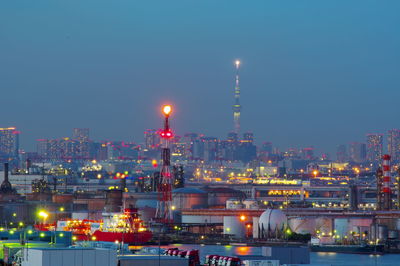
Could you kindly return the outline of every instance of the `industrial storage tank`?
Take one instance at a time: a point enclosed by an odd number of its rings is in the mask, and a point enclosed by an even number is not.
[[[53,194],[52,197],[52,202],[57,203],[71,203],[73,201],[74,197],[72,194]]]
[[[297,218],[292,218],[288,220],[288,223],[291,230],[296,233],[301,234],[313,234],[314,236],[316,229],[316,220],[315,218],[295,217]]]
[[[204,191],[200,189],[196,188],[184,187],[185,188],[180,188],[173,190],[173,203],[172,203],[174,207],[178,210],[187,209],[196,209],[207,208],[208,206],[208,194]]]
[[[156,208],[153,208],[146,206],[145,207],[138,209],[138,212],[141,220],[145,221],[143,222],[148,222],[152,220],[155,216],[156,212]]]
[[[105,212],[120,212],[122,209],[122,198],[123,194],[122,190],[114,189],[112,190],[106,190],[106,201],[104,209],[105,209]]]
[[[241,220],[240,216],[224,216],[223,219],[223,230],[224,234],[228,234],[233,235],[238,238],[244,238],[246,233],[246,222]]]
[[[388,236],[388,229],[386,225],[378,225],[378,239],[383,240],[387,240]]]
[[[210,207],[214,207],[218,206],[221,207],[226,206],[226,201],[233,198],[237,198],[241,200],[245,198],[246,198],[246,196],[243,192],[229,188],[223,187],[209,188],[211,187],[205,187],[202,189],[208,193],[208,206]]]
[[[345,218],[336,218],[334,221],[334,229],[335,235],[339,235],[340,237],[349,236],[350,234],[350,223],[349,219]]]
[[[389,230],[388,233],[388,239],[393,239],[391,240],[395,239],[398,239],[399,237],[399,232],[396,230]]]
[[[328,234],[334,230],[333,227],[333,219],[325,217],[320,217],[316,218],[316,230],[320,231],[321,233]]]
[[[277,209],[268,209],[262,213],[260,217],[259,223],[260,231],[260,235],[265,237],[268,236],[274,235],[276,231],[283,231],[287,226],[287,217],[281,210]]]
[[[244,209],[244,205],[242,203],[239,199],[230,199],[226,201],[226,209]]]

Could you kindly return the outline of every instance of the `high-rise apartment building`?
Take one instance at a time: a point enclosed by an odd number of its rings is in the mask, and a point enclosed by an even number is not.
[[[90,143],[89,136],[89,128],[74,128],[73,131],[73,135],[72,140],[76,142],[74,147],[75,151],[73,152],[76,159],[89,159],[90,155],[90,148],[89,141]]]
[[[204,143],[204,160],[210,162],[212,161],[216,161],[218,153],[218,139],[214,137],[204,137],[200,140]]]
[[[8,127],[10,128],[0,128],[0,156],[2,159],[7,160],[15,159],[18,157],[19,143],[19,136],[20,132],[15,129],[17,128],[13,127]]]
[[[393,162],[399,162],[400,160],[400,130],[398,129],[393,129],[388,131],[388,135],[387,139],[388,145],[388,154],[390,155]]]
[[[367,160],[370,162],[380,162],[382,157],[383,151],[383,135],[381,134],[367,134]]]
[[[347,162],[348,158],[347,152],[346,145],[339,145],[337,148],[336,157],[337,155],[337,161],[341,163]]]
[[[352,162],[359,163],[364,163],[366,160],[366,144],[364,143],[354,142],[350,144],[349,154],[350,152],[350,159]]]
[[[157,149],[160,147],[161,143],[161,139],[158,131],[154,129],[149,129],[144,132],[145,144],[146,149],[150,150]]]
[[[89,141],[89,128],[74,128],[73,130],[73,134],[72,139],[82,141]]]

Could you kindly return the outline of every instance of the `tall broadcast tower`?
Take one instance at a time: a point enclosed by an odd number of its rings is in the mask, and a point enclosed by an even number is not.
[[[172,107],[170,105],[166,105],[162,107],[162,112],[164,116],[164,128],[160,131],[160,135],[163,140],[162,155],[162,165],[160,173],[160,181],[158,187],[158,191],[159,195],[157,208],[156,211],[156,217],[157,221],[164,224],[168,224],[172,222],[172,182],[173,178],[172,174],[170,170],[170,151],[169,144],[170,140],[173,136],[172,130],[170,129],[169,122],[169,118],[172,111]]]
[[[241,109],[240,100],[240,94],[239,77],[239,73],[240,61],[238,60],[235,61],[236,70],[235,87],[234,91],[234,95],[235,101],[233,106],[234,126],[234,132],[237,134],[241,133],[240,132],[240,113]]]

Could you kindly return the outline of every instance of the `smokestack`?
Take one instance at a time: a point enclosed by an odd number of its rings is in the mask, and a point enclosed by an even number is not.
[[[4,163],[4,182],[9,182],[8,177],[9,165],[8,163]]]
[[[383,169],[383,184],[384,204],[384,208],[385,210],[389,210],[391,207],[391,193],[390,184],[391,174],[390,159],[391,159],[390,155],[385,154],[385,155],[382,156],[383,161],[382,165]]]

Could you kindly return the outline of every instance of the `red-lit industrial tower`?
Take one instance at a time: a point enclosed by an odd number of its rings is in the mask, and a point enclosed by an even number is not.
[[[157,208],[156,213],[156,217],[157,221],[166,224],[171,223],[173,219],[172,214],[172,174],[170,170],[170,154],[169,141],[174,136],[169,126],[169,117],[173,108],[169,105],[165,105],[162,109],[162,114],[163,112],[165,118],[164,123],[164,129],[160,130],[160,135],[163,141],[162,154],[162,165],[160,173],[160,181],[158,187],[158,195],[159,195]]]
[[[386,154],[382,156],[383,161],[382,165],[383,171],[383,178],[382,176],[383,182],[382,190],[383,194],[383,208],[388,211],[391,207],[391,190],[390,186],[391,180],[391,174],[390,159],[391,159],[390,155]]]

